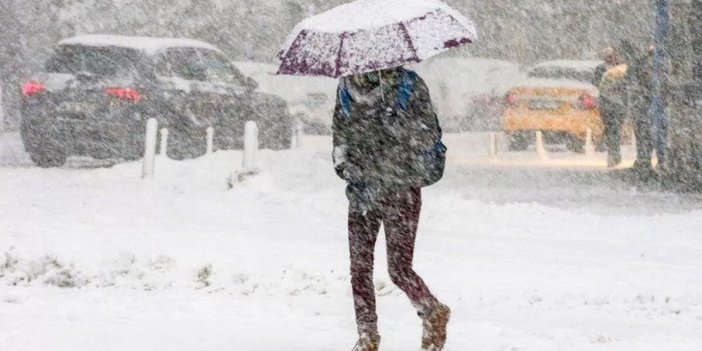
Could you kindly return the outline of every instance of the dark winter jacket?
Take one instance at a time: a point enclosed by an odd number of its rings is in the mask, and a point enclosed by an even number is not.
[[[624,78],[627,89],[627,104],[628,110],[632,113],[641,114],[641,111],[647,110],[651,105],[653,97],[653,59],[652,55],[643,51],[630,42],[626,40],[622,42],[620,50],[628,66],[626,77]]]
[[[446,150],[441,141],[442,132],[425,83],[416,73],[401,68],[392,72],[383,82],[385,88],[381,93],[381,85],[366,84],[361,85],[351,77],[342,78],[339,85],[333,123],[334,151],[335,170],[340,177],[349,183],[349,192],[369,191],[374,194],[381,194],[399,190],[426,186],[438,180],[428,173],[425,160],[438,154],[445,154]]]
[[[625,79],[628,92],[628,106],[630,111],[646,111],[651,106],[654,93],[653,86],[653,60],[652,56],[648,54],[644,54],[634,58],[630,64]]]
[[[605,63],[602,64],[597,66],[595,70],[593,78],[592,85],[597,86],[595,87],[599,86],[605,74],[609,69],[611,67]]]
[[[627,96],[628,95],[626,78],[628,67],[627,65],[621,65],[610,68],[604,75],[598,87],[600,96],[600,104],[603,114],[612,117],[612,114],[616,115],[625,114],[628,99]]]

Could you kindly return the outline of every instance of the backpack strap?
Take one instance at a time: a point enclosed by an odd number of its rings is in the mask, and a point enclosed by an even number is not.
[[[396,105],[406,112],[409,108],[409,103],[414,91],[418,76],[415,72],[408,70],[403,70],[404,72],[402,79],[398,88]]]
[[[351,118],[351,96],[348,89],[348,83],[347,78],[342,78],[341,83],[341,87],[339,90],[339,99],[341,110],[341,112],[344,116],[347,119]]]

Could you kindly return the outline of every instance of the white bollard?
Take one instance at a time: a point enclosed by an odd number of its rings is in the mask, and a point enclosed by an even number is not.
[[[632,131],[631,138],[631,145],[635,150],[637,147],[637,140],[635,131]]]
[[[162,128],[160,131],[160,146],[159,151],[161,156],[166,156],[167,154],[168,143],[169,131],[167,128]]]
[[[214,128],[212,127],[208,127],[207,130],[207,154],[211,154],[213,153],[214,143]]]
[[[245,130],[244,147],[243,164],[243,168],[244,172],[251,172],[255,171],[256,167],[256,158],[258,150],[259,144],[258,142],[259,132],[256,122],[250,121],[246,123]]]
[[[543,132],[541,131],[536,131],[536,151],[538,155],[541,159],[548,159],[548,155],[544,145]]]
[[[497,135],[495,132],[491,132],[489,138],[489,158],[494,160],[497,156]]]
[[[290,131],[291,135],[291,147],[294,149],[298,148],[298,132],[297,125],[294,125],[291,129]]]
[[[249,177],[257,173],[256,165],[256,161],[259,144],[258,139],[259,130],[257,124],[252,121],[246,122],[244,140],[243,163],[241,169],[235,168],[227,181],[229,190],[233,188],[239,183],[243,182]]]
[[[595,148],[593,142],[593,136],[592,129],[588,128],[586,134],[585,149],[585,153],[588,158],[594,157],[595,153]]]
[[[152,118],[147,121],[146,135],[145,142],[145,151],[143,163],[142,175],[142,179],[153,179],[154,175],[155,165],[155,160],[156,148],[158,133],[158,121],[154,118]]]
[[[304,134],[305,136],[304,130],[304,126],[302,123],[298,123],[295,128],[296,148],[302,148],[304,145]]]

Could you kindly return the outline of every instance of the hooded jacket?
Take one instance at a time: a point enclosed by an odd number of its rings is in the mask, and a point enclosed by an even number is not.
[[[427,186],[437,181],[443,172],[443,163],[439,169],[433,169],[431,158],[445,156],[446,148],[441,142],[442,132],[425,83],[415,72],[400,68],[384,74],[389,77],[378,84],[359,84],[357,80],[351,77],[341,78],[339,85],[333,123],[334,162],[336,173],[349,184],[350,188],[359,188],[370,189],[375,193],[387,193],[403,189]]]

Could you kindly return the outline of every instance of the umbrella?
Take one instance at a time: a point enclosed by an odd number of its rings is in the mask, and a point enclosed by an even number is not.
[[[408,64],[418,63],[452,48],[477,41],[476,27],[469,19],[439,0],[358,0],[305,20],[296,26],[279,55],[281,62],[278,74],[295,75],[324,76],[336,78],[392,68]]]

